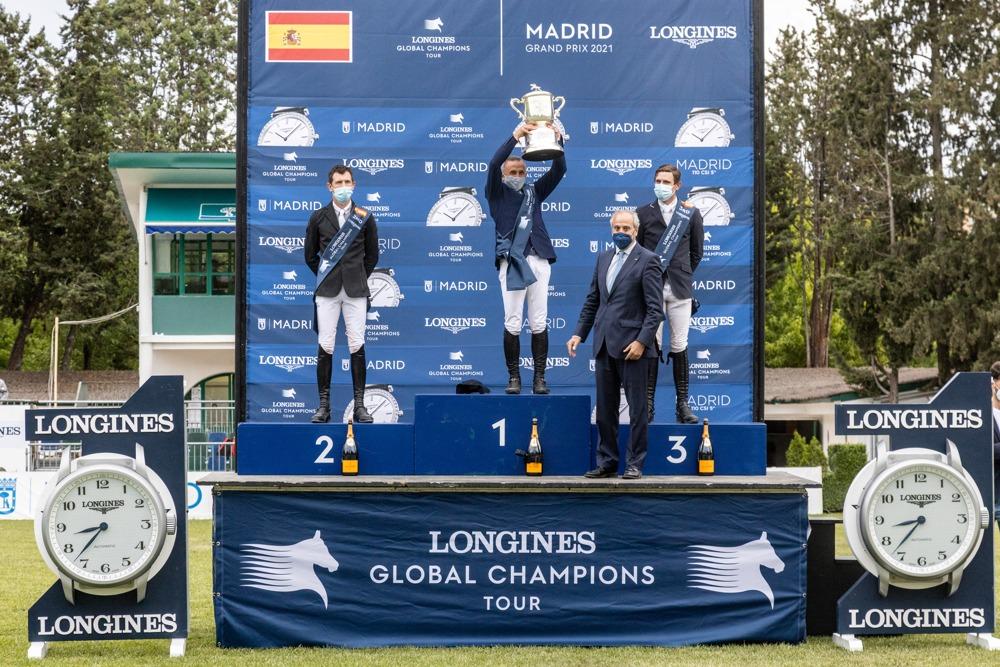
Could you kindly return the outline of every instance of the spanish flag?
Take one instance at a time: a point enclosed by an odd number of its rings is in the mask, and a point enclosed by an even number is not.
[[[266,62],[352,62],[352,13],[348,11],[267,11],[266,15],[267,31]]]

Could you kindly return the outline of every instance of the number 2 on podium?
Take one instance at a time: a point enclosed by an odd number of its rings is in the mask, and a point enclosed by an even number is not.
[[[493,430],[499,430],[499,447],[505,447],[506,441],[506,418],[502,418],[491,425]]]

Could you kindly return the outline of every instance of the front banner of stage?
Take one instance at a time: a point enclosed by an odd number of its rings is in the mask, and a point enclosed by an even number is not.
[[[215,486],[214,582],[217,641],[223,647],[322,645],[351,647],[519,644],[621,645],[676,645],[739,641],[799,642],[805,639],[806,500],[801,488],[726,490],[708,484],[681,492],[644,480],[630,488],[617,480],[594,484],[561,477],[502,491],[495,481],[477,490],[471,482],[409,490],[405,483],[321,484],[313,488]]]

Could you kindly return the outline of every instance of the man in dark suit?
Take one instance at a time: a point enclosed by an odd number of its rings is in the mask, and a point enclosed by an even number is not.
[[[663,318],[661,302],[662,286],[661,267],[657,256],[635,242],[639,229],[638,218],[633,211],[618,211],[611,218],[611,229],[616,248],[599,254],[589,293],[586,298],[574,334],[567,343],[568,355],[575,357],[576,349],[593,330],[596,390],[596,416],[600,439],[597,452],[597,467],[585,474],[589,478],[611,477],[617,473],[619,458],[617,438],[619,420],[620,388],[624,387],[630,415],[630,437],[626,458],[625,479],[641,479],[648,440],[648,421],[646,393],[650,365],[656,363],[657,353],[655,340],[656,330]]]
[[[547,304],[550,266],[557,259],[541,213],[541,203],[549,197],[566,173],[566,163],[563,155],[556,156],[547,172],[533,184],[526,183],[526,163],[519,157],[511,157],[511,153],[519,140],[535,128],[535,124],[520,124],[498,149],[490,161],[487,174],[486,192],[490,213],[496,228],[496,245],[495,264],[498,269],[504,308],[503,348],[509,377],[506,394],[519,394],[521,390],[519,366],[521,331],[525,301],[527,305],[534,373],[532,390],[534,394],[549,394],[545,379],[548,347]],[[525,232],[521,236],[516,233],[523,224]],[[532,196],[527,198],[530,189]]]
[[[662,300],[666,321],[669,326],[669,359],[673,359],[673,375],[676,391],[676,418],[678,423],[696,424],[698,420],[688,405],[689,372],[687,347],[693,300],[692,277],[702,258],[704,237],[702,216],[698,209],[681,203],[677,195],[681,180],[680,171],[675,165],[666,164],[658,167],[654,175],[654,192],[656,200],[637,209],[640,222],[639,244],[655,253],[660,253],[663,272]],[[651,422],[658,370],[658,363],[650,365],[647,402]],[[657,342],[662,344],[662,326],[658,333]]]
[[[376,221],[370,212],[354,204],[352,197],[355,185],[352,170],[344,165],[335,165],[328,174],[328,187],[332,194],[332,202],[312,214],[308,222],[304,247],[305,261],[317,278],[314,296],[314,328],[318,334],[317,382],[320,404],[312,419],[312,423],[324,423],[330,420],[330,385],[332,374],[332,356],[338,322],[342,313],[350,352],[350,363],[354,397],[354,422],[371,423],[373,419],[364,406],[366,367],[364,344],[368,299],[370,295],[367,280],[377,264],[379,253]]]

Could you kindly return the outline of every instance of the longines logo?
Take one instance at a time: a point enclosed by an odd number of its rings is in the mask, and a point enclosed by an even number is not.
[[[568,249],[570,246],[570,238],[551,238],[553,248],[560,249]]]
[[[448,352],[448,361],[439,365],[438,369],[433,369],[428,371],[429,377],[442,377],[454,379],[473,377],[483,377],[485,373],[481,370],[476,370],[472,364],[465,362],[463,350]]]
[[[568,368],[570,363],[569,357],[547,357],[546,369],[559,368]],[[532,357],[520,357],[519,365],[521,368],[534,369],[534,361]]]
[[[390,206],[382,203],[382,196],[380,192],[377,191],[365,194],[366,203],[365,208],[377,216],[379,220],[390,218],[398,219],[402,215],[397,211],[393,211]],[[380,250],[382,250],[381,243],[380,238]]]
[[[405,167],[405,160],[396,158],[344,158],[342,162],[346,166],[374,175],[384,171],[402,169]]]
[[[921,508],[929,504],[940,501],[943,497],[939,494],[904,494],[899,497],[901,501],[916,505]]]
[[[604,158],[600,159],[591,159],[590,164],[592,169],[599,169],[606,170],[621,175],[640,169],[652,169],[652,161],[649,159],[611,159]]]
[[[711,361],[711,352],[708,348],[701,350],[696,350],[695,359],[690,363],[689,367],[692,373],[697,377],[705,379],[731,375],[731,369],[723,368],[720,363]]]
[[[310,169],[308,166],[296,164],[297,156],[294,152],[283,154],[284,164],[273,164],[270,169],[266,169],[261,172],[261,176],[265,178],[275,178],[280,179],[285,182],[294,183],[301,179],[314,178],[319,178],[319,173]]]
[[[126,501],[122,500],[98,500],[96,501],[85,501],[80,505],[84,508],[99,512],[103,515],[105,515],[109,512],[124,506]]]
[[[693,49],[703,44],[711,42],[717,39],[724,40],[737,39],[737,31],[735,26],[710,26],[706,25],[694,26],[681,26],[665,25],[663,26],[650,26],[650,39],[658,39],[669,40],[686,45]]]
[[[274,248],[290,254],[304,250],[304,237],[298,236],[260,236],[258,239],[258,246],[264,248]]]
[[[463,141],[473,139],[484,139],[484,132],[477,132],[474,127],[467,123],[463,112],[456,113],[449,114],[448,123],[438,126],[437,131],[432,131],[428,134],[428,138],[433,139],[445,140],[455,144],[461,144]]]
[[[410,34],[407,40],[396,43],[396,49],[397,53],[420,54],[431,60],[440,60],[453,54],[470,53],[472,48],[470,43],[463,43],[453,35],[445,34],[448,22],[440,16],[426,18],[421,22],[422,30],[420,34]]]
[[[694,158],[690,159],[677,159],[677,167],[684,172],[693,175],[714,175],[721,171],[728,171],[732,169],[733,163],[731,159],[725,158],[720,159],[714,158]]]
[[[731,258],[734,253],[730,250],[723,250],[720,243],[714,242],[711,231],[706,230],[704,234],[704,238],[703,253],[704,251],[703,261],[709,261],[714,258]]]
[[[981,428],[984,422],[982,412],[976,409],[872,409],[859,414],[859,410],[846,410],[847,421],[846,428],[853,429],[879,430],[884,429],[946,429],[961,428],[976,429]]]
[[[735,319],[733,316],[695,316],[691,318],[691,327],[702,333],[721,327],[730,327],[735,325]]]
[[[950,608],[942,609],[928,608],[922,609],[868,609],[862,617],[859,609],[848,609],[851,628],[951,628],[959,627],[966,628],[979,628],[985,624],[985,610],[981,608]]]
[[[342,133],[347,134],[351,132],[373,134],[398,134],[405,133],[406,129],[406,124],[402,122],[380,122],[358,121],[353,122],[349,121],[342,121],[341,127]]]
[[[312,296],[312,292],[305,283],[299,281],[298,273],[295,269],[287,271],[281,271],[281,281],[271,282],[270,287],[266,287],[260,290],[260,296],[273,296],[280,297],[285,301],[294,301],[297,297]]]
[[[425,317],[425,322],[424,326],[428,328],[439,328],[457,334],[462,331],[472,328],[486,328],[486,317]]]
[[[38,616],[38,636],[105,635],[125,635],[149,633],[171,633],[177,630],[176,613],[148,614],[112,614],[61,616],[56,617],[50,622],[50,616]]]
[[[316,356],[304,355],[259,355],[259,366],[273,366],[290,372],[306,366],[315,366],[317,362]]]
[[[454,263],[460,263],[466,259],[482,259],[485,255],[484,251],[475,249],[473,245],[465,243],[464,233],[460,231],[448,233],[448,242],[439,244],[436,249],[429,250],[427,254],[428,258],[435,259],[446,259]],[[426,288],[427,283],[432,281],[425,281],[425,291],[431,291]]]
[[[139,413],[137,414],[82,414],[34,415],[35,423],[34,435],[103,434],[148,433],[171,433],[174,429],[173,413]]]

